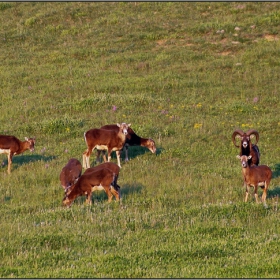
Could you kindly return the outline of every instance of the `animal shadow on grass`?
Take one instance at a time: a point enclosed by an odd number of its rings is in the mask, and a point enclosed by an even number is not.
[[[41,161],[48,162],[56,158],[56,156],[44,156],[42,155],[33,154],[29,155],[15,155],[12,159],[12,170],[18,169],[17,168],[22,165],[33,162]],[[3,160],[2,167],[7,168],[8,162],[7,156],[5,160]]]
[[[273,173],[272,178],[276,178],[280,176],[280,163],[278,163],[273,166],[275,167],[271,169],[274,169]]]
[[[122,198],[128,195],[133,194],[140,194],[143,188],[144,187],[140,184],[137,184],[137,183],[133,185],[124,184],[126,185],[121,186],[121,198]]]
[[[268,198],[279,197],[280,195],[280,187],[278,186],[273,189],[268,189],[268,193],[267,194]],[[271,169],[273,170],[274,169],[273,173],[272,175],[272,179],[280,177],[280,163],[278,163],[273,166],[275,167]]]
[[[130,146],[128,150],[128,156],[129,160],[133,159],[139,156],[143,155],[147,153],[150,153],[152,155],[159,155],[161,152],[161,148],[157,148],[156,153],[154,154],[149,150],[147,148],[139,146]],[[123,150],[121,154],[121,157],[124,162],[125,159],[125,150]]]
[[[271,190],[269,188],[267,192],[267,196],[268,198],[279,197],[280,195],[280,187],[276,186],[278,187],[275,188]]]
[[[157,148],[156,153],[154,154],[148,149],[144,147],[138,146],[129,146],[128,151],[128,156],[129,160],[131,160],[139,156],[143,155],[147,153],[149,153],[153,156],[154,155],[158,155],[160,154],[162,149],[161,148]],[[121,152],[121,161],[124,162],[125,160],[125,150],[124,148]],[[116,153],[114,152],[111,153],[112,158],[116,159]],[[106,155],[107,157],[107,154]]]
[[[157,150],[155,154],[152,154],[147,148],[143,147],[134,146],[130,146],[128,151],[128,155],[129,161],[139,156],[143,155],[147,153],[151,153],[152,156],[158,155],[161,153],[162,149],[163,148],[157,148]],[[92,153],[94,159],[91,163],[90,166],[93,167],[99,164],[104,162],[103,160],[103,156],[101,153],[100,158],[101,162],[100,163],[96,161],[96,156],[97,154]],[[124,149],[121,153],[120,158],[121,156],[121,164],[125,163],[125,151]],[[117,159],[116,154],[117,153],[113,152],[111,154],[111,158],[114,160],[111,162],[117,163]],[[106,151],[106,158],[108,157],[108,153]]]

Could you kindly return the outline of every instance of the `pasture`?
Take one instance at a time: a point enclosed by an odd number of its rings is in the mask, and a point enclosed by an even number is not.
[[[280,3],[274,2],[92,2],[0,2],[0,59],[1,95],[0,134],[13,135],[22,140],[26,137],[36,137],[35,151],[14,156],[11,173],[7,175],[7,156],[0,153],[0,277],[7,278],[251,278],[279,278],[279,259],[280,131],[279,107],[280,53]],[[91,206],[85,205],[85,197],[80,197],[68,208],[61,206],[64,193],[59,181],[59,173],[71,157],[81,160],[86,147],[83,134],[89,129],[122,122],[131,123],[131,127],[139,136],[154,139],[158,153],[154,154],[142,147],[129,147],[129,163],[123,161],[118,183],[121,187],[121,202],[107,203],[106,193],[100,191],[94,192]],[[240,152],[231,142],[231,135],[237,127],[245,131],[253,128],[259,132],[260,164],[266,164],[273,170],[273,176],[267,198],[268,208],[256,203],[251,189],[248,202],[244,203],[244,190],[240,162],[235,156]],[[96,152],[90,157],[93,166]],[[114,151],[111,161],[117,163]]]

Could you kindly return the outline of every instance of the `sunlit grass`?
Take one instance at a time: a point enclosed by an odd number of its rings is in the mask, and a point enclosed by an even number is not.
[[[278,278],[279,200],[279,170],[278,149],[279,121],[279,3],[203,2],[199,3],[145,2],[60,2],[17,3],[0,3],[1,111],[1,134],[14,135],[23,140],[25,136],[36,137],[35,152],[14,156],[11,175],[7,175],[7,156],[0,154],[0,212],[1,216],[0,251],[0,276],[6,278],[213,278]],[[122,202],[108,204],[105,192],[98,191],[93,194],[91,207],[85,204],[85,197],[78,197],[70,208],[62,207],[63,191],[59,181],[60,171],[71,156],[82,161],[82,154],[86,148],[83,135],[86,130],[117,122],[128,122],[139,136],[156,140],[157,153],[153,154],[143,147],[130,147],[128,163],[123,162],[118,183],[121,187]],[[239,151],[231,142],[231,136],[236,127],[246,131],[254,127],[260,134],[261,163],[269,165],[274,173],[267,199],[268,208],[255,204],[252,189],[247,204],[243,202],[245,193],[240,165],[236,158]],[[90,159],[94,165],[95,151]],[[114,154],[111,161],[117,162]]]

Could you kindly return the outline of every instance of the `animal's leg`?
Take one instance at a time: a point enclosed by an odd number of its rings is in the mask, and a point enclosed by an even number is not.
[[[89,160],[87,155],[88,151],[87,149],[83,154],[83,168],[86,169],[88,168],[88,164]]]
[[[90,156],[92,152],[95,148],[97,146],[88,146],[88,148],[84,153],[86,157],[86,168],[90,168]]]
[[[100,158],[101,150],[97,150],[97,153],[96,162],[100,162]]]
[[[110,186],[110,190],[112,194],[113,194],[117,201],[121,200],[120,199],[120,192],[116,190],[115,189],[113,186]]]
[[[267,194],[268,184],[269,183],[265,182],[265,186],[263,190],[262,199],[263,204],[266,205],[266,198]]]
[[[84,152],[82,156],[83,160],[83,168],[86,169],[86,162]]]
[[[256,203],[259,203],[258,199],[258,195],[257,192],[258,188],[256,185],[254,188],[254,194],[256,201]]]
[[[110,190],[110,186],[108,187],[104,187],[104,189],[108,197],[108,202],[110,203],[112,200],[113,195]]]
[[[121,169],[120,158],[120,151],[116,151],[117,160],[118,164],[118,165]]]
[[[87,169],[88,168],[90,168],[90,156],[89,154],[86,158]]]
[[[245,198],[245,202],[247,202],[248,198],[248,194],[249,192],[248,187],[246,184]]]
[[[129,161],[128,156],[128,145],[126,144],[124,145],[125,153],[125,160],[126,162]]]
[[[103,157],[103,161],[106,162],[107,162],[106,155],[106,151],[104,150],[102,151]]]
[[[11,172],[12,158],[13,156],[11,152],[8,154],[8,174],[12,173]]]
[[[87,167],[85,168],[90,168],[90,156],[92,152],[93,149],[89,150],[91,149],[88,149],[86,155],[86,165]]]
[[[90,187],[90,191],[87,192],[87,196],[86,203],[90,205],[92,204],[92,198],[91,200],[92,194],[91,188]]]
[[[111,160],[111,153],[112,151],[108,149],[108,162],[112,161]]]

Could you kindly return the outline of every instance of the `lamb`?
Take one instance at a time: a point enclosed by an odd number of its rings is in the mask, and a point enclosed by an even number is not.
[[[124,147],[125,151],[125,159],[126,163],[129,160],[128,155],[128,147],[131,146],[140,146],[148,148],[152,153],[156,153],[156,147],[155,142],[153,139],[149,138],[143,138],[139,136],[135,133],[131,127],[129,127],[127,131],[127,133]],[[110,124],[112,125],[105,125],[100,128],[103,129],[115,131],[118,131],[118,126],[114,124]],[[97,161],[100,161],[100,156],[101,150],[98,150],[97,155]],[[104,161],[106,161],[105,150],[102,151]],[[120,151],[116,151],[117,157],[120,157]]]
[[[251,155],[247,156],[245,155],[241,155],[243,156],[238,155],[237,158],[240,159],[242,167],[242,171],[244,180],[244,185],[246,186],[245,201],[246,203],[248,198],[249,187],[252,186],[254,187],[254,192],[256,201],[258,204],[258,196],[257,192],[259,185],[262,189],[263,187],[262,201],[265,206],[266,204],[266,200],[267,192],[272,176],[272,172],[270,168],[268,166],[264,165],[258,165],[260,166],[253,165],[249,166],[248,162],[252,157]]]
[[[252,129],[248,130],[246,133],[239,129],[238,129],[234,131],[232,135],[232,139],[233,143],[235,146],[240,148],[240,156],[244,155],[248,156],[251,155],[251,157],[249,161],[248,162],[249,166],[254,165],[258,166],[259,164],[260,158],[260,154],[259,149],[257,145],[259,138],[259,134],[256,130]],[[256,138],[256,143],[252,145],[251,139],[255,136]],[[241,139],[240,145],[236,144],[236,138]]]

